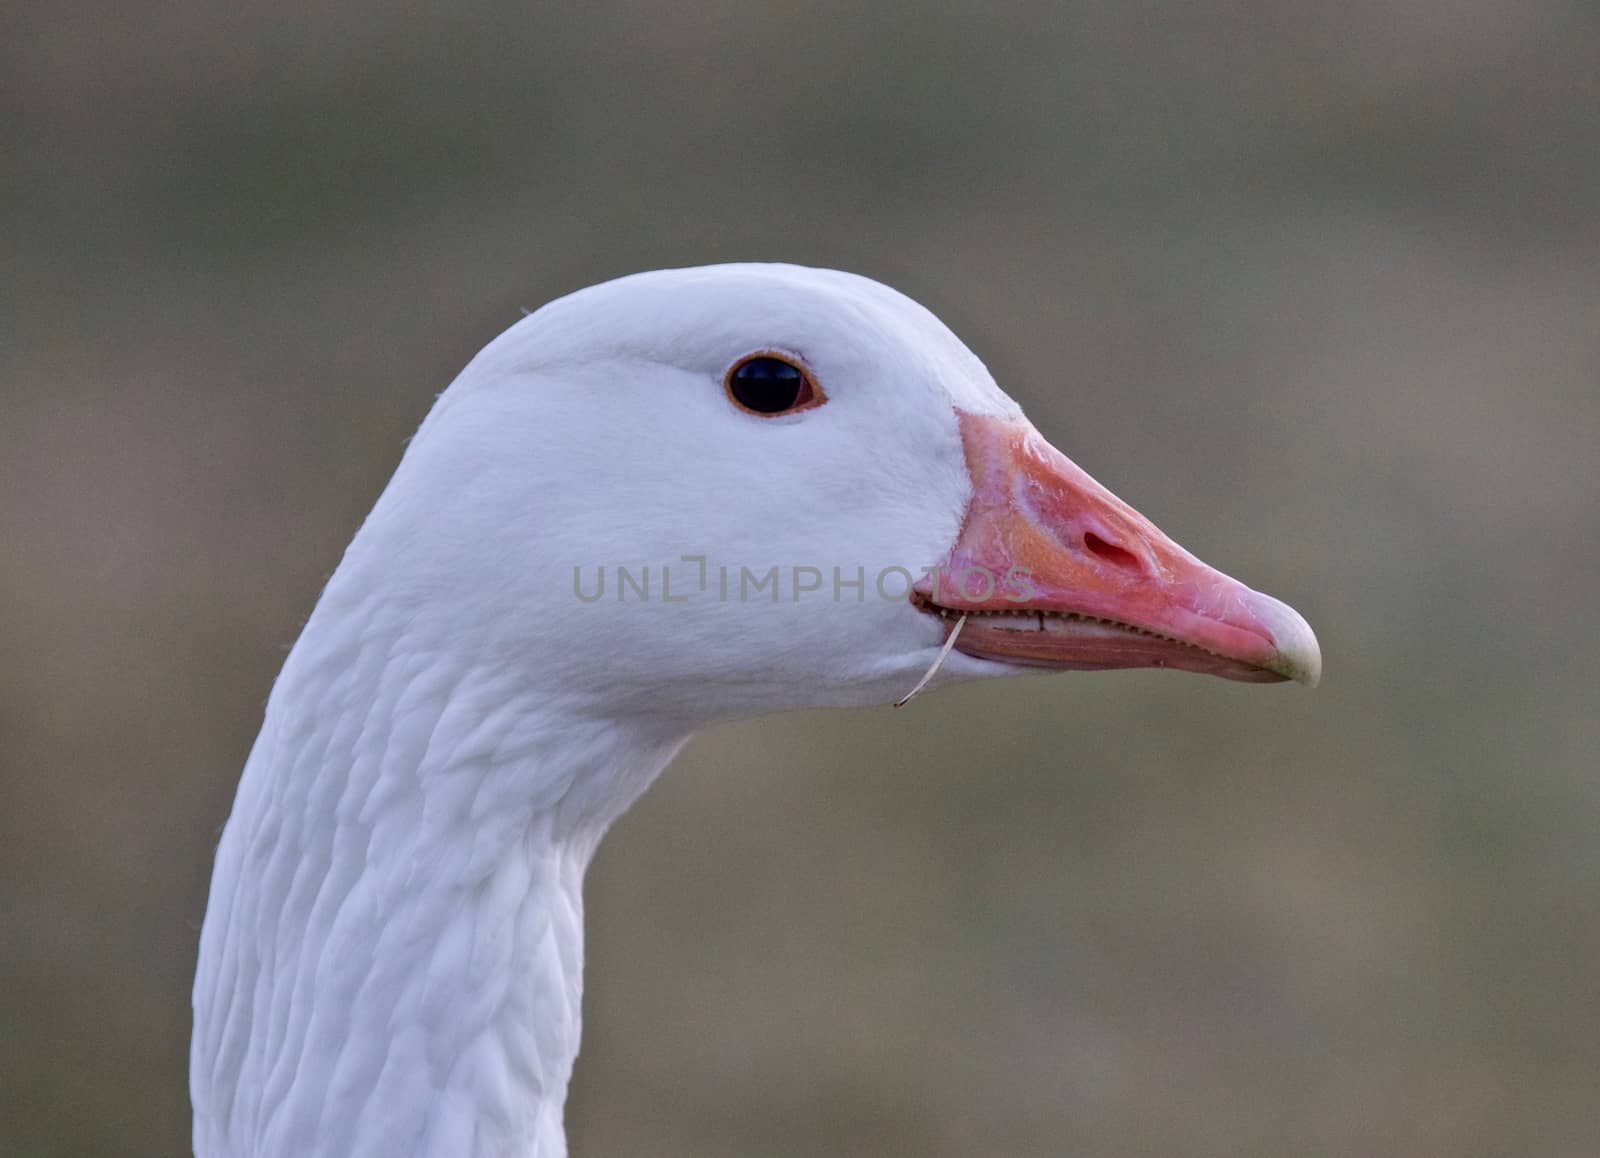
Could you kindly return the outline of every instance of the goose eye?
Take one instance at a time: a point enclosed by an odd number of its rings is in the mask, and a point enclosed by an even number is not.
[[[734,365],[727,374],[725,385],[728,393],[735,403],[743,409],[759,415],[769,416],[792,412],[818,405],[824,400],[809,371],[787,358],[770,354],[755,354],[747,357]]]

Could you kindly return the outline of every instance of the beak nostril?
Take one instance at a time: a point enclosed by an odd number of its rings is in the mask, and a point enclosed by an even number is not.
[[[1087,550],[1102,560],[1116,566],[1131,570],[1143,570],[1140,561],[1133,553],[1103,539],[1091,531],[1084,534],[1084,545]]]

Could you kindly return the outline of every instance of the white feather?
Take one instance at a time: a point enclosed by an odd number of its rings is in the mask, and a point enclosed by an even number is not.
[[[200,1156],[563,1155],[562,1104],[580,1039],[583,874],[597,842],[696,728],[718,720],[804,706],[889,703],[931,664],[943,637],[938,622],[871,588],[880,571],[935,565],[956,536],[971,491],[953,409],[1006,416],[1019,413],[977,360],[932,314],[888,288],[850,274],[749,264],[643,274],[585,290],[541,308],[488,345],[440,398],[336,571],[276,683],[218,850],[194,993],[194,1146]],[[715,584],[682,603],[659,598],[661,567],[696,575],[684,554],[755,573],[804,567],[868,580],[863,596],[719,600]],[[827,405],[789,418],[759,419],[730,406],[720,380],[735,359],[768,348],[803,357],[827,392]],[[652,599],[585,602],[574,595],[574,568],[656,574]],[[950,653],[938,681],[1011,670]]]

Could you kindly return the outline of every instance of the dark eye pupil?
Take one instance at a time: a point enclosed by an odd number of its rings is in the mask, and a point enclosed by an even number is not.
[[[800,370],[788,362],[772,357],[756,357],[745,362],[737,368],[730,381],[730,389],[737,401],[750,410],[765,414],[777,413],[792,408],[799,400],[806,381]]]

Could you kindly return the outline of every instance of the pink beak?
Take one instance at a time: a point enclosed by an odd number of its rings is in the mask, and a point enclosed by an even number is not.
[[[1296,681],[1314,687],[1321,675],[1320,648],[1307,622],[1288,605],[1252,589],[1199,561],[1055,449],[1024,419],[999,419],[958,413],[973,494],[961,532],[943,566],[917,583],[912,598],[924,609],[951,618],[968,613],[956,650],[985,659],[1060,669],[1093,670],[1142,667],[1167,667],[1253,682]]]

